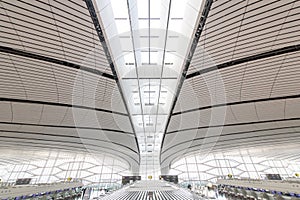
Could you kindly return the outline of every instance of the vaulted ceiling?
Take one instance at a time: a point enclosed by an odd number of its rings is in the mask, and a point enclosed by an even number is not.
[[[285,155],[292,159],[299,160],[300,91],[299,78],[300,74],[299,63],[300,38],[299,33],[300,27],[296,20],[300,17],[299,1],[214,1],[211,8],[184,82],[182,88],[178,93],[178,99],[170,118],[170,122],[165,135],[161,157],[166,166],[175,159],[183,155],[195,153],[234,151],[249,149],[256,149],[252,153],[262,154],[266,156]]]
[[[0,122],[1,130],[1,147],[14,148],[22,148],[49,149],[61,151],[104,153],[115,155],[130,162],[137,169],[139,162],[139,151],[134,133],[124,104],[103,48],[96,31],[86,3],[82,1],[52,1],[1,1],[1,28],[0,32],[1,36],[0,46],[1,72],[0,102],[1,116]]]
[[[163,167],[167,167],[175,160],[187,154],[232,151],[249,149],[252,154],[299,160],[300,150],[300,72],[299,63],[300,37],[299,33],[300,1],[217,1],[205,0],[199,8],[194,27],[184,26],[191,29],[186,54],[180,66],[176,68],[176,82],[167,83],[173,85],[174,91],[167,103],[169,107],[163,121],[159,151],[160,161]],[[50,150],[113,155],[131,164],[133,170],[139,169],[141,144],[136,124],[141,123],[145,127],[148,122],[135,118],[132,112],[131,101],[127,99],[128,87],[122,86],[119,64],[114,62],[113,44],[109,42],[109,31],[105,20],[120,20],[104,18],[97,1],[70,0],[66,1],[48,0],[0,0],[0,114],[0,144],[2,148],[23,150],[32,149],[43,151]],[[174,21],[187,20],[174,17]],[[163,77],[159,72],[160,85]],[[164,17],[166,26],[169,22]],[[173,66],[167,66],[171,71]],[[139,102],[145,103],[141,98]]]

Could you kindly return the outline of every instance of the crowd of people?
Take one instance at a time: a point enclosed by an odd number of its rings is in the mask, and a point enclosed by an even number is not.
[[[210,183],[209,183],[205,186],[197,186],[193,187],[190,183],[187,187],[194,195],[194,200],[197,197],[203,197],[209,199],[218,199],[218,191],[217,186]]]

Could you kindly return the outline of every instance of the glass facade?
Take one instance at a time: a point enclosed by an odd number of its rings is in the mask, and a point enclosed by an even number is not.
[[[89,154],[79,154],[75,155],[62,152],[58,153],[49,152],[48,159],[33,159],[16,163],[17,162],[10,160],[11,164],[0,166],[0,176],[3,182],[14,183],[19,178],[32,178],[31,183],[49,183],[53,182],[66,181],[69,177],[73,179],[80,179],[85,184],[100,184],[101,187],[110,188],[115,188],[121,185],[122,175],[132,175],[130,165],[122,160],[105,155],[101,155],[93,156]],[[300,163],[292,161],[284,160],[269,159],[262,157],[258,157],[247,155],[238,155],[211,154],[205,157],[198,155],[187,156],[176,161],[172,164],[169,174],[179,176],[179,182],[182,184],[187,183],[204,184],[208,182],[215,182],[218,178],[227,176],[228,174],[232,174],[234,178],[252,178],[256,179],[265,177],[265,174],[279,174],[283,177],[292,177],[295,173],[300,171]]]
[[[229,175],[227,174],[232,174],[234,178],[245,178],[258,179],[265,178],[265,174],[280,174],[282,178],[288,177],[292,177],[295,173],[300,171],[300,163],[292,161],[284,160],[268,159],[264,157],[256,157],[248,155],[235,155],[233,156],[221,154],[212,155],[212,154],[205,157],[201,155],[196,155],[188,156],[174,162],[171,166],[170,174],[179,175],[179,182],[183,183],[193,183],[198,184],[210,182],[215,182],[219,178],[224,177]]]
[[[57,153],[52,153],[50,152],[47,159],[35,159],[19,162],[18,163],[14,162],[8,165],[0,166],[0,176],[3,182],[14,183],[19,178],[31,178],[31,184],[40,183],[50,183],[54,182],[65,181],[69,178],[76,179],[80,179],[85,184],[100,184],[101,187],[110,188],[120,187],[121,183],[122,175],[131,175],[129,164],[116,158],[106,155],[101,155],[93,156],[89,154],[76,154],[78,155],[67,154],[63,152]]]

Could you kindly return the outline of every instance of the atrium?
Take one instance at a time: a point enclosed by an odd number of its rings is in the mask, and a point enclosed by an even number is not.
[[[210,198],[219,198],[223,192],[227,199],[244,199],[243,195],[253,199],[266,194],[270,198],[299,199],[300,188],[283,190],[281,184],[294,183],[293,187],[300,187],[300,0],[85,0],[0,0],[0,199],[40,199],[55,194],[51,199],[100,199],[100,190],[110,194],[102,199],[206,199],[211,188],[219,195]],[[258,187],[242,180],[270,181],[271,185]],[[5,195],[9,188],[27,184],[28,189]],[[30,188],[38,186],[33,193]]]

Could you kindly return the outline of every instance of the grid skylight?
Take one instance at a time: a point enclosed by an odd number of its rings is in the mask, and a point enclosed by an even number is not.
[[[188,53],[193,32],[200,12],[201,1],[195,0],[129,0],[109,0],[97,0],[98,7],[104,28],[105,33],[113,56],[114,62],[121,86],[125,96],[139,145],[141,157],[145,156],[153,159],[141,159],[140,175],[153,175],[157,177],[155,173],[159,173],[160,164],[158,159],[153,158],[159,158],[162,139],[170,110],[179,81],[187,52]],[[147,138],[151,135],[152,139]]]

